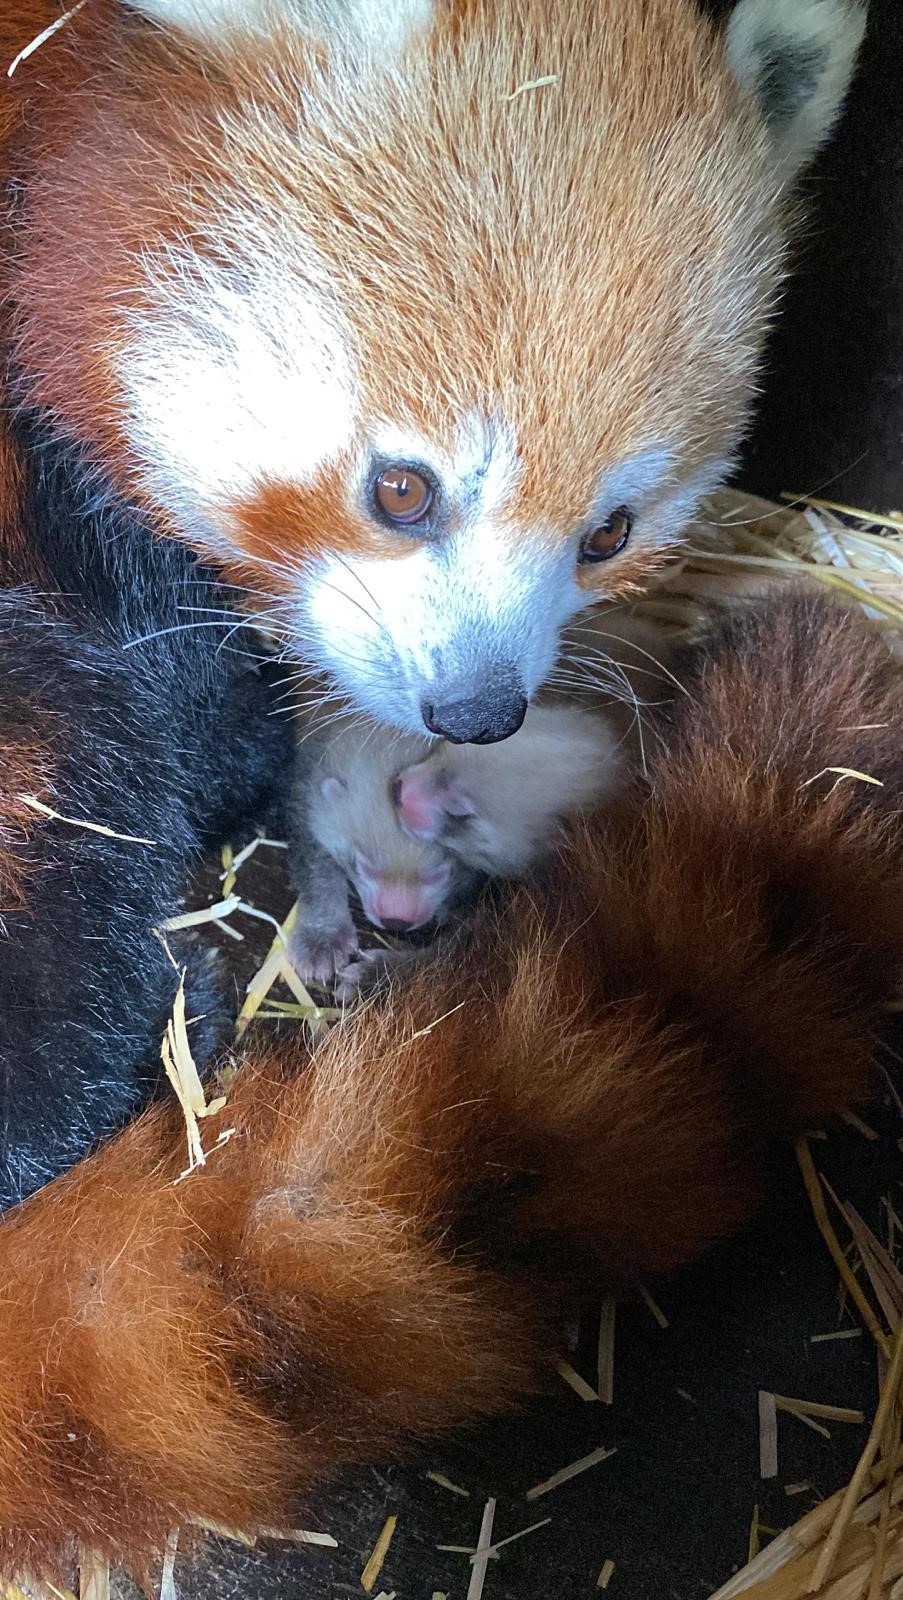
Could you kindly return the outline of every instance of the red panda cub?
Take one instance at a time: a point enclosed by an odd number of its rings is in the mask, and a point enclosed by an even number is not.
[[[573,624],[565,636],[563,651],[539,702],[530,706],[520,729],[505,741],[463,744],[400,733],[326,703],[299,715],[299,737],[291,807],[290,871],[299,895],[299,919],[290,944],[292,958],[302,978],[323,983],[337,979],[339,994],[406,964],[416,952],[358,948],[359,940],[349,910],[349,884],[355,890],[366,920],[376,928],[404,934],[445,922],[454,910],[473,900],[484,877],[522,878],[562,842],[562,824],[599,808],[623,789],[631,771],[645,761],[644,740],[654,736],[646,712],[674,691],[666,638],[632,614],[597,608],[586,622]]]
[[[340,995],[423,954],[413,949],[362,948],[349,911],[350,884],[371,927],[408,935],[430,924],[440,927],[456,909],[474,898],[484,876],[520,878],[561,840],[561,822],[592,810],[619,787],[629,767],[622,744],[610,719],[575,706],[531,705],[519,733],[503,743],[479,748],[396,735],[370,720],[348,715],[311,740],[298,763],[291,812],[290,870],[299,894],[299,921],[290,942],[290,955],[303,979],[323,983],[337,979]]]
[[[510,737],[553,665],[562,628],[592,600],[625,596],[673,549],[700,497],[725,475],[742,433],[783,269],[787,193],[837,117],[864,27],[858,0],[738,0],[724,27],[703,18],[694,0],[168,0],[92,0],[15,67],[5,115],[14,245],[5,275],[17,396],[77,450],[99,484],[140,508],[160,532],[185,540],[249,592],[249,608],[292,658],[323,675],[353,707],[405,733],[478,743]],[[6,3],[0,38],[11,60],[57,9]]]

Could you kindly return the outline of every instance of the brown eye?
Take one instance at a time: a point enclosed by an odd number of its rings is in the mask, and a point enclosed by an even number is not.
[[[581,564],[595,563],[609,559],[618,553],[626,546],[632,529],[633,519],[628,509],[622,506],[616,509],[606,520],[591,531],[582,541],[578,559]]]
[[[378,506],[393,522],[404,525],[416,523],[424,519],[430,510],[433,499],[432,487],[425,477],[416,471],[402,467],[390,467],[381,472],[375,483],[375,495]]]

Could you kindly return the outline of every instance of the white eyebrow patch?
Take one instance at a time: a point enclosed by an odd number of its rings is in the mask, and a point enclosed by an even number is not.
[[[216,40],[232,30],[268,35],[287,23],[295,23],[329,41],[378,49],[402,45],[413,32],[427,27],[433,18],[433,0],[131,0],[136,9],[162,25],[192,34],[198,39]]]
[[[353,341],[342,316],[310,274],[264,272],[240,279],[210,267],[172,272],[172,261],[152,282],[152,304],[133,319],[136,339],[125,349],[119,369],[128,404],[126,425],[147,489],[172,513],[189,524],[212,513],[227,516],[229,503],[250,496],[261,481],[310,483],[322,466],[350,447],[356,418]]]
[[[617,506],[622,504],[641,511],[643,503],[662,494],[674,476],[677,461],[674,452],[664,445],[643,451],[605,470],[600,479],[597,501],[600,512],[608,513]]]

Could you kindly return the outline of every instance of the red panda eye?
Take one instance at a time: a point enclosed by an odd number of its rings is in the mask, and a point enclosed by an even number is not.
[[[375,483],[375,496],[378,506],[392,521],[402,525],[417,523],[427,516],[433,501],[433,490],[426,478],[416,471],[399,466],[388,468],[381,472]]]
[[[623,506],[618,508],[602,523],[585,536],[581,543],[578,560],[582,564],[595,563],[609,559],[618,553],[626,546],[632,529],[633,519],[629,510]]]

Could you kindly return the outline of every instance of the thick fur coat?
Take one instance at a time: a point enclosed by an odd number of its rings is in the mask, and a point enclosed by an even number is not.
[[[511,728],[554,664],[560,630],[589,601],[628,595],[671,551],[700,500],[730,469],[746,421],[783,267],[792,181],[835,121],[865,23],[856,0],[739,0],[723,30],[708,23],[692,0],[92,0],[16,67],[0,109],[10,187],[2,275],[15,399],[35,408],[114,491],[250,589],[250,605],[298,658],[362,710],[404,732]],[[0,53],[11,59],[57,12],[49,0],[0,7]],[[384,472],[423,485],[422,516],[388,512],[378,489]]]
[[[215,580],[178,547],[157,542],[134,520],[80,488],[74,465],[51,446],[34,452],[26,509],[29,539],[17,557],[6,550],[13,587],[0,590],[0,1206],[22,1198],[62,1170],[148,1099],[159,1071],[159,1042],[178,979],[153,928],[178,910],[202,851],[275,805],[292,757],[287,726],[269,715],[273,698],[246,629],[236,630]],[[207,961],[176,939],[174,946],[189,968],[190,1015],[202,1016],[191,1037],[203,1062],[227,1021],[220,982]],[[118,839],[75,825],[82,820],[128,837]],[[58,822],[33,808],[32,800],[69,820]],[[215,628],[189,626],[199,615]]]
[[[739,613],[707,647],[693,652],[647,785],[621,813],[588,823],[549,873],[483,914],[450,957],[352,1019],[311,1051],[251,1044],[220,1124],[236,1131],[205,1167],[176,1186],[186,1156],[180,1115],[162,1106],[7,1218],[0,1231],[0,1305],[7,1320],[0,1394],[0,1550],[4,1564],[58,1573],[75,1534],[140,1568],[174,1525],[195,1514],[250,1529],[288,1517],[303,1486],[340,1464],[397,1448],[408,1432],[427,1433],[512,1404],[530,1388],[549,1348],[550,1324],[576,1278],[581,1292],[688,1261],[747,1217],[767,1188],[770,1161],[783,1142],[869,1094],[873,1043],[903,960],[903,858],[899,822],[901,685],[883,646],[859,620],[814,597],[799,595]],[[857,768],[883,786],[836,778],[830,767]]]
[[[5,589],[0,685],[0,883],[7,923],[0,977],[3,1089],[0,1201],[17,1198],[75,1158],[144,1096],[173,980],[148,930],[170,908],[200,848],[264,807],[289,765],[285,736],[245,658],[259,647],[240,626],[244,614],[361,709],[405,729],[453,725],[466,739],[487,726],[512,728],[554,661],[561,627],[591,598],[625,594],[664,558],[702,493],[726,470],[742,428],[783,261],[787,185],[835,120],[865,20],[854,0],[741,0],[724,30],[709,25],[690,0],[391,1],[89,0],[22,54],[60,14],[50,0],[0,5],[0,59],[11,68],[0,102],[0,160],[8,203],[0,220],[0,581]],[[382,468],[426,474],[430,520],[392,523],[374,497]],[[22,800],[157,842],[155,851],[48,821]],[[562,82],[529,89],[557,61]]]
[[[851,0],[741,0],[722,34],[687,0],[478,0],[262,4],[247,0],[90,0],[15,69],[0,103],[3,178],[0,463],[0,992],[3,1137],[0,1200],[16,1199],[75,1159],[146,1095],[175,977],[149,930],[171,909],[201,848],[270,804],[290,757],[240,624],[247,614],[361,709],[413,732],[445,701],[464,737],[485,727],[484,681],[521,711],[552,666],[562,626],[591,598],[623,595],[657,566],[736,449],[783,264],[785,189],[836,116],[864,22]],[[184,1129],[174,1107],[160,1104],[0,1222],[0,1567],[59,1578],[77,1537],[142,1571],[173,1526],[199,1515],[253,1529],[283,1522],[304,1486],[333,1467],[513,1403],[531,1387],[569,1288],[677,1266],[740,1222],[763,1195],[778,1144],[869,1091],[872,1041],[903,958],[898,681],[862,623],[809,599],[752,612],[691,658],[645,790],[580,831],[549,872],[481,913],[460,947],[311,1050],[251,1044],[220,1122],[233,1136],[183,1183]],[[0,7],[0,47],[10,59],[59,14],[45,0]],[[425,483],[432,521],[394,523],[376,498],[382,473]],[[155,842],[149,847],[49,819],[32,804]],[[835,778],[837,765],[871,773],[883,787]]]

